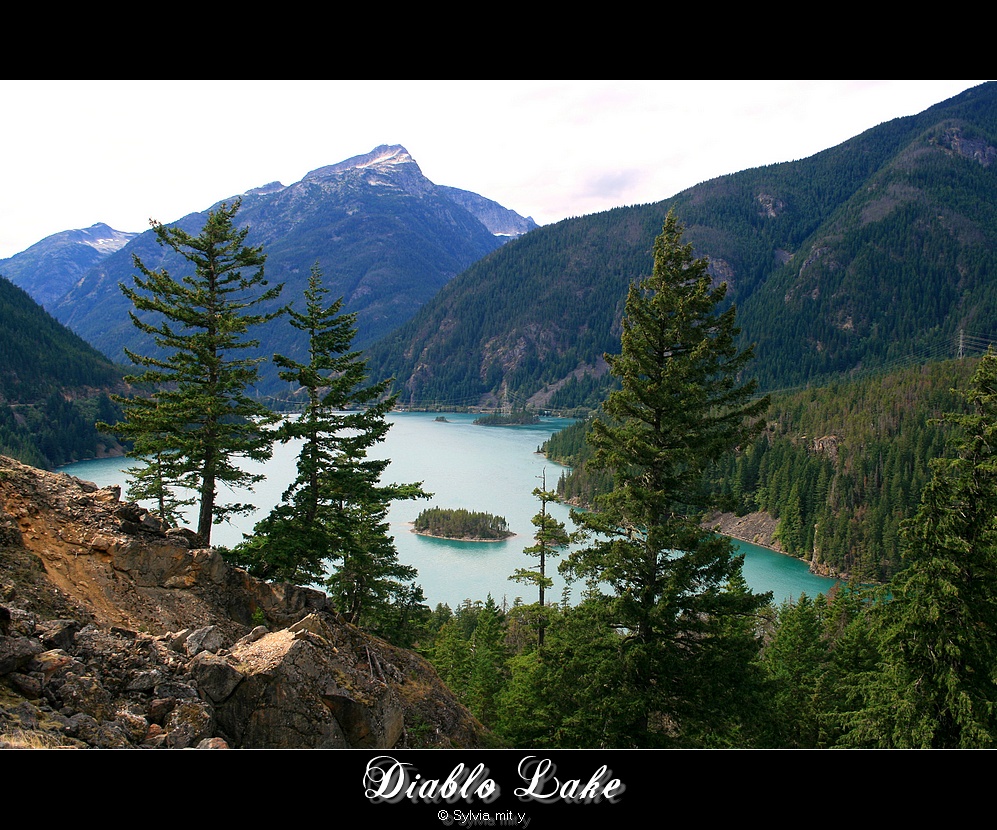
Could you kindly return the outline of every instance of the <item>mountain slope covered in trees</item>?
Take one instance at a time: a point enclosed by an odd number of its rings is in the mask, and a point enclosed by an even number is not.
[[[50,467],[80,458],[92,457],[115,443],[110,437],[99,435],[93,424],[100,419],[114,419],[116,410],[108,397],[107,392],[122,389],[122,373],[107,358],[56,321],[22,290],[0,277],[0,455],[8,455],[41,467]]]
[[[737,454],[729,456],[709,472],[707,484],[725,510],[741,515],[763,510],[777,520],[777,540],[780,550],[809,562],[813,571],[877,582],[888,580],[901,564],[900,528],[915,510],[929,475],[930,461],[944,454],[946,431],[937,421],[943,413],[957,411],[960,399],[953,390],[965,388],[980,359],[965,358],[881,371],[772,395],[764,432]],[[588,468],[587,422],[580,421],[550,438],[542,447],[548,457],[572,468],[557,483],[560,498],[584,505],[611,485],[608,477]]]
[[[708,257],[713,278],[729,284],[728,302],[737,303],[743,343],[758,343],[751,371],[766,390],[801,385],[845,371],[889,365],[903,355],[952,356],[960,331],[978,336],[997,335],[997,286],[985,276],[997,269],[997,233],[992,196],[997,180],[997,85],[988,82],[916,115],[890,121],[810,158],[736,173],[699,184],[661,203],[617,209],[539,228],[479,261],[442,289],[414,318],[370,348],[371,368],[379,376],[395,376],[403,400],[412,406],[477,404],[570,406],[598,399],[603,352],[615,350],[626,287],[651,267],[651,244],[669,207],[675,210],[697,255]]]

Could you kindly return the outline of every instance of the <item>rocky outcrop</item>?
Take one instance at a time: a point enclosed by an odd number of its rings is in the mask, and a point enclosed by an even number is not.
[[[343,622],[323,592],[296,586],[264,583],[227,564],[216,550],[193,547],[190,534],[168,528],[139,506],[121,502],[119,492],[63,475],[48,473],[0,457],[0,746],[309,748],[474,747],[488,742],[486,731],[456,700],[426,661]]]
[[[838,435],[827,435],[819,437],[813,439],[812,446],[813,452],[824,455],[832,461],[837,461],[841,439]]]
[[[719,513],[710,515],[703,525],[715,529],[720,533],[731,538],[747,542],[779,552],[784,552],[776,536],[778,520],[766,512],[759,511],[740,516],[734,513]]]

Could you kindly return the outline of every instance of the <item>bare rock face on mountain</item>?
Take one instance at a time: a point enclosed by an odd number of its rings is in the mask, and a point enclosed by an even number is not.
[[[487,742],[487,732],[453,696],[426,661],[343,622],[322,591],[262,582],[227,564],[215,550],[196,548],[189,534],[167,527],[137,505],[121,502],[117,488],[102,488],[69,476],[44,472],[0,456],[0,746],[310,748],[475,747]]]

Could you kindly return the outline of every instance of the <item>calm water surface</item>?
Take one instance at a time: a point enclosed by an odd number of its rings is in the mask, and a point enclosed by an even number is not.
[[[517,567],[535,567],[536,559],[521,552],[534,541],[531,519],[541,506],[532,493],[545,475],[548,488],[552,490],[564,468],[542,457],[536,450],[551,434],[572,422],[564,419],[543,419],[539,425],[507,427],[474,426],[474,414],[445,414],[446,421],[437,421],[438,413],[393,413],[389,417],[392,427],[386,439],[371,455],[392,459],[384,480],[401,483],[421,482],[432,499],[393,503],[388,518],[401,562],[416,567],[429,606],[444,602],[454,608],[466,599],[484,600],[489,594],[499,603],[521,597],[525,603],[537,601],[536,589],[507,579]],[[810,597],[829,590],[835,580],[812,575],[804,562],[740,541],[737,546],[745,553],[744,578],[755,592],[771,591],[775,603],[807,593]],[[420,511],[429,506],[485,512],[504,517],[516,535],[501,542],[475,543],[434,539],[411,533],[411,524]],[[278,446],[270,463],[257,468],[268,476],[251,495],[221,491],[220,501],[250,501],[259,508],[254,516],[237,519],[238,523],[215,526],[213,543],[234,546],[279,499],[295,473],[297,445]],[[102,485],[127,485],[128,459],[103,459],[67,465],[62,471]],[[560,599],[564,584],[556,572],[556,560],[546,568],[556,585],[546,596],[552,600]],[[567,507],[552,503],[547,510],[572,529]]]

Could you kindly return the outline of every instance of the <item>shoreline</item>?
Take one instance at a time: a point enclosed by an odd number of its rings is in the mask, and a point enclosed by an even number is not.
[[[722,535],[735,540],[758,546],[805,563],[812,574],[844,581],[848,580],[848,574],[833,573],[829,568],[815,568],[813,562],[793,555],[783,550],[774,535],[779,521],[767,513],[759,511],[741,516],[731,513],[718,513],[711,515],[703,522],[704,526],[716,530]]]
[[[515,533],[511,533],[507,536],[500,538],[457,537],[442,536],[416,530],[413,526],[413,522],[408,522],[409,530],[413,534],[430,538],[451,541],[481,543],[498,543],[507,541],[519,535]]]
[[[703,522],[704,526],[718,530],[722,535],[765,548],[784,555],[789,555],[781,547],[775,536],[778,521],[769,514],[760,511],[740,516],[729,512],[712,514]]]

